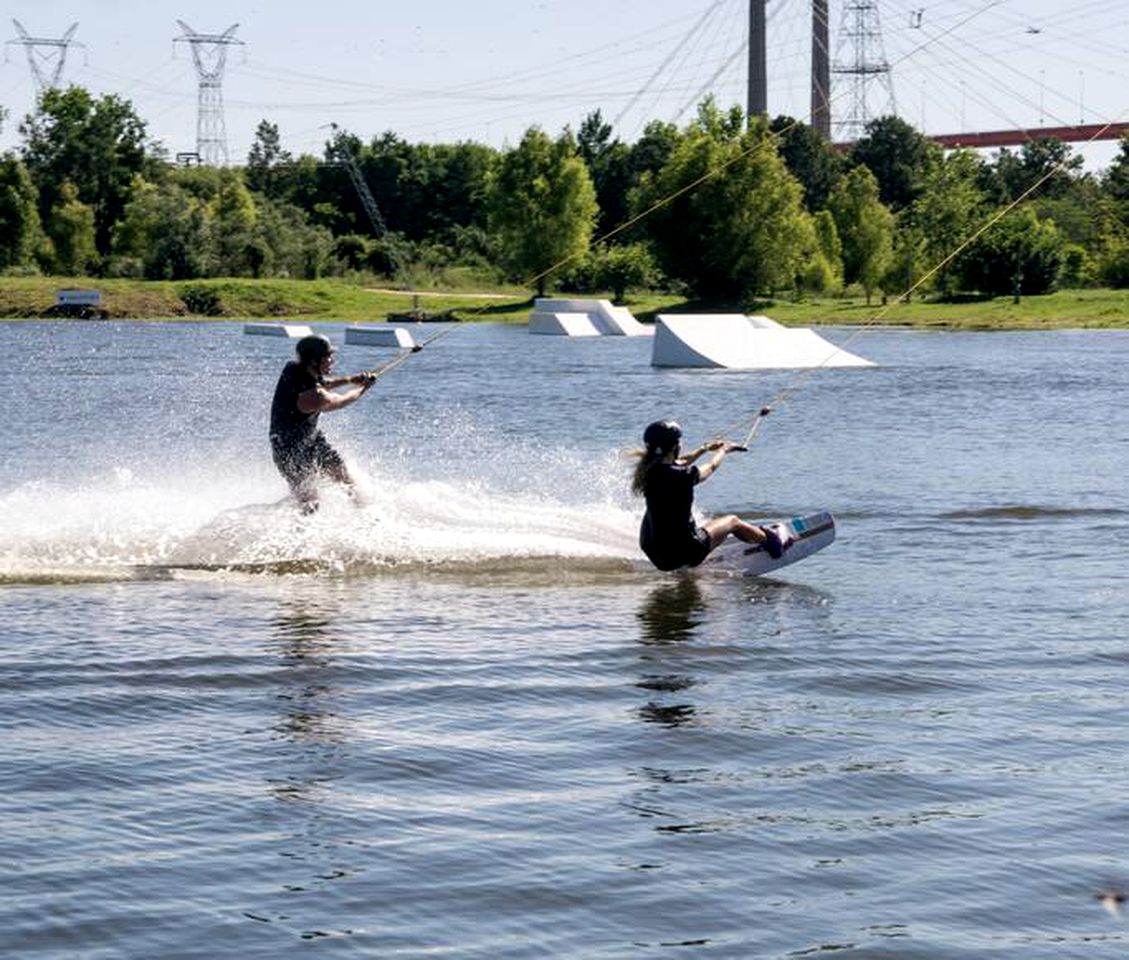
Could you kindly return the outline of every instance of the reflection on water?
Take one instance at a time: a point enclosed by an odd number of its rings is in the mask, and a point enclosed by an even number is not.
[[[705,604],[697,579],[691,575],[680,575],[673,581],[663,583],[652,591],[638,614],[638,618],[642,626],[642,639],[644,643],[657,644],[689,640],[704,618]]]
[[[272,645],[281,660],[280,689],[275,695],[282,716],[273,729],[289,742],[306,747],[297,758],[303,767],[316,767],[318,772],[307,769],[270,780],[271,791],[278,799],[312,801],[326,784],[339,777],[336,752],[347,739],[347,725],[340,709],[341,691],[332,684],[337,616],[339,612],[327,597],[311,597],[304,591],[302,596],[283,598],[271,623]]]
[[[678,576],[673,582],[664,582],[651,592],[637,615],[642,627],[641,642],[651,649],[645,649],[641,658],[646,665],[660,663],[665,666],[671,662],[658,647],[686,642],[691,639],[705,617],[706,606],[696,577]],[[673,727],[688,723],[695,718],[694,705],[683,702],[671,703],[652,699],[639,708],[638,715],[643,721]],[[694,678],[679,672],[646,672],[635,684],[641,689],[662,694],[672,694],[693,688]]]

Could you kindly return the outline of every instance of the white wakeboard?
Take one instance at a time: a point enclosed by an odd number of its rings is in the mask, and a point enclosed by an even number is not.
[[[806,558],[828,546],[834,541],[836,534],[835,520],[827,510],[786,519],[767,521],[753,521],[760,525],[776,527],[779,532],[789,534],[795,539],[779,558],[772,558],[763,546],[743,542],[732,537],[711,553],[703,563],[703,567],[721,567],[732,570],[738,570],[753,576],[765,575]]]

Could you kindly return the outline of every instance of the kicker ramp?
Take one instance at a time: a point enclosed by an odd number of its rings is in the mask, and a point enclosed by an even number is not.
[[[640,323],[627,308],[614,306],[607,299],[580,299],[536,298],[529,322],[529,332],[535,334],[574,336],[645,336],[653,334],[652,328]]]
[[[657,317],[651,364],[657,367],[704,367],[742,369],[776,369],[826,367],[873,366],[870,361],[841,349],[807,328],[788,328],[766,317],[734,314],[661,314]]]
[[[416,343],[410,331],[401,327],[385,325],[378,326],[351,326],[345,328],[345,343],[349,344],[404,349],[415,347]]]
[[[299,339],[311,335],[313,331],[309,326],[303,325],[268,323],[245,323],[243,330],[244,334],[283,337],[291,339]]]

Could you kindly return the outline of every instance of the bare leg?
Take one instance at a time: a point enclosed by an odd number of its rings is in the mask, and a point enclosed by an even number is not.
[[[726,515],[721,517],[713,518],[705,522],[702,527],[710,537],[710,551],[714,550],[731,534],[743,542],[764,545],[773,558],[779,558],[793,540],[789,535],[782,536],[774,530],[768,531],[763,527],[747,523],[735,515]]]
[[[745,522],[735,515],[727,515],[708,519],[702,526],[709,536],[711,543],[711,550],[716,548],[731,534],[744,542],[763,544],[767,536],[761,527]]]
[[[292,485],[292,493],[298,504],[299,511],[304,515],[311,515],[319,509],[319,501],[316,482],[316,476],[311,474],[301,482]]]
[[[327,465],[323,470],[323,474],[329,479],[344,486],[349,487],[353,487],[353,481],[344,463]]]

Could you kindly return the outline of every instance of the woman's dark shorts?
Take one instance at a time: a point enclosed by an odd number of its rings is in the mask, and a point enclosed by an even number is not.
[[[711,542],[708,532],[698,527],[688,530],[686,536],[671,542],[657,542],[650,536],[649,525],[644,523],[640,536],[640,546],[648,558],[658,570],[669,571],[684,567],[695,567],[702,563],[711,550]]]

